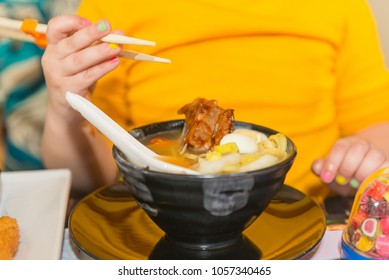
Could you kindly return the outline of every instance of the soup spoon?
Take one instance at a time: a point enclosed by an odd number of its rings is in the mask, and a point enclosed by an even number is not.
[[[191,175],[201,174],[200,173],[190,169],[166,162],[157,158],[161,156],[159,155],[145,146],[102,111],[88,100],[77,94],[70,92],[66,92],[66,99],[70,106],[79,113],[102,133],[125,155],[128,160],[140,167],[144,168],[148,168],[155,171],[171,173],[179,173]]]

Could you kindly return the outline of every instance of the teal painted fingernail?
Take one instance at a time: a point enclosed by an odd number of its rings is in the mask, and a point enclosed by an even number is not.
[[[356,188],[358,188],[360,184],[357,180],[353,178],[354,179],[351,179],[349,183],[351,187]]]
[[[102,21],[99,22],[97,28],[100,32],[105,32],[108,28],[106,22],[102,20]]]

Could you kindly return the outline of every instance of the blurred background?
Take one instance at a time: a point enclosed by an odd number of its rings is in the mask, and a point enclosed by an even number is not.
[[[387,0],[369,0],[371,6],[377,22],[378,28],[378,30],[380,34],[382,47],[385,55],[386,63],[386,64],[389,69],[389,1]]]
[[[42,169],[40,146],[47,99],[47,94],[40,61],[44,50],[32,43],[19,41],[0,36],[0,161],[0,168],[7,171]],[[0,16],[18,20],[29,18],[35,19],[42,23],[46,23],[52,17],[59,14],[74,13],[80,0],[0,0]]]

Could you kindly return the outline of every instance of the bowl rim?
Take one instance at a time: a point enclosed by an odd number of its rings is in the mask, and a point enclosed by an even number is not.
[[[227,178],[240,177],[250,175],[258,175],[261,173],[267,174],[293,163],[297,155],[297,149],[295,144],[287,135],[283,134],[287,138],[288,144],[290,147],[290,152],[287,158],[276,164],[268,167],[250,171],[229,173],[217,174],[198,174],[198,175],[175,173],[170,173],[151,170],[150,169],[137,166],[128,161],[120,150],[114,145],[112,147],[112,152],[114,160],[125,166],[129,168],[148,175],[158,175],[160,178],[165,176],[171,178],[177,176],[177,178],[184,178],[182,177],[191,178],[211,179],[216,178]],[[147,127],[151,127],[154,125],[172,124],[176,123],[178,128],[179,124],[183,127],[185,120],[183,119],[175,119],[164,121],[151,123],[141,126],[135,127],[128,131],[130,133],[135,137],[140,137],[135,134],[135,132],[145,130],[143,129]],[[283,133],[265,126],[255,124],[247,122],[241,121],[234,121],[234,127],[237,123],[238,126],[254,127],[265,130],[270,134]]]

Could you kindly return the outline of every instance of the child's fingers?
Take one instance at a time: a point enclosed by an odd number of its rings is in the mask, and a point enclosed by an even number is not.
[[[347,151],[341,164],[335,179],[340,185],[344,185],[349,182],[355,177],[356,173],[368,152],[369,152],[370,146],[365,140],[356,139],[351,142],[350,146]]]
[[[312,171],[315,175],[320,176],[320,175],[322,172],[324,166],[325,160],[324,158],[319,158],[321,159],[316,159],[313,163],[311,167]]]
[[[58,59],[62,59],[74,53],[89,47],[97,41],[110,33],[110,26],[109,22],[105,20],[102,20],[98,22],[86,27],[79,30],[70,36],[60,41],[57,45],[57,49]]]
[[[120,51],[120,46],[106,43],[101,44],[97,44],[85,49],[70,55],[67,58],[63,60],[62,67],[63,67],[62,74],[65,76],[71,76],[76,74],[79,72],[87,70],[89,68],[111,59],[117,56]]]
[[[74,15],[61,15],[63,16],[58,16],[51,19],[48,23],[48,28],[46,34],[47,39],[49,44],[56,44],[65,38],[77,31],[91,24],[89,21],[81,17]]]
[[[334,180],[337,173],[343,161],[343,160],[347,153],[350,146],[350,141],[346,139],[339,139],[333,146],[329,154],[329,155],[325,161],[322,171],[320,175],[321,180],[326,183],[330,183]]]
[[[95,81],[99,79],[109,72],[115,69],[120,63],[119,58],[115,57],[110,60],[105,61],[78,73],[72,77],[72,82],[68,85],[66,90],[74,92],[79,92],[85,90],[85,84],[89,85],[93,85]]]
[[[359,182],[361,182],[370,175],[377,170],[380,169],[387,159],[386,158],[383,152],[373,147],[369,149],[369,150],[365,156],[354,176]]]
[[[332,148],[328,157],[315,160],[312,166],[312,171],[322,179],[322,181],[326,183],[331,190],[341,195],[354,195],[361,182],[365,180],[370,175],[377,170],[382,168],[389,167],[389,161],[383,152],[371,145],[363,139],[349,137],[337,141]]]

